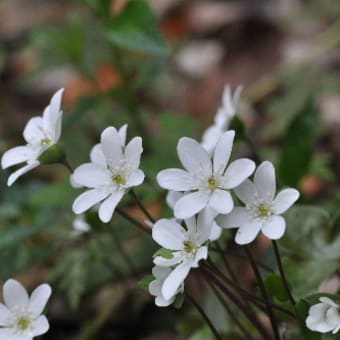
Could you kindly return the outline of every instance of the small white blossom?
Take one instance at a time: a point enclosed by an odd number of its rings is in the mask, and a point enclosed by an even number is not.
[[[74,220],[72,225],[74,229],[74,236],[78,236],[85,233],[89,232],[91,228],[89,224],[86,220],[84,214],[79,214]]]
[[[151,295],[155,296],[155,304],[160,307],[164,307],[168,306],[174,302],[176,298],[176,294],[183,293],[184,289],[184,283],[182,283],[174,293],[174,295],[168,299],[165,299],[162,294],[162,287],[164,283],[164,282],[172,271],[172,269],[168,267],[153,266],[152,273],[155,278],[156,279],[149,283],[149,291]]]
[[[84,164],[75,169],[71,179],[75,183],[80,186],[84,186],[91,189],[77,197],[73,204],[72,210],[77,214],[81,214],[101,201],[98,212],[100,220],[105,223],[110,220],[117,205],[120,201],[127,190],[134,186],[140,185],[144,179],[144,175],[143,171],[139,169],[140,159],[142,151],[142,140],[139,136],[134,138],[125,146],[119,133],[114,127],[108,127],[101,133],[101,143],[97,145],[92,149],[90,157],[92,162]]]
[[[254,175],[254,183],[248,179],[235,189],[235,193],[240,200],[245,203],[246,207],[235,207],[233,211],[227,215],[218,217],[217,222],[221,227],[228,228],[239,228],[236,234],[235,242],[241,245],[251,243],[256,237],[261,230],[265,236],[271,239],[278,239],[282,237],[285,231],[286,224],[284,218],[280,215],[290,208],[299,197],[299,193],[296,189],[288,188],[281,191],[275,196],[276,190],[276,183],[275,170],[273,165],[270,161],[265,161],[259,166]]]
[[[222,101],[222,106],[218,110],[214,118],[214,124],[207,128],[203,134],[201,143],[204,148],[210,153],[213,151],[218,141],[221,136],[229,127],[231,120],[235,116],[239,102],[239,98],[243,88],[242,86],[238,86],[233,94],[232,94],[230,86],[226,85],[223,92]]]
[[[306,320],[306,325],[310,330],[315,331],[322,333],[333,332],[331,333],[336,334],[340,329],[340,306],[333,301],[327,297],[322,297],[319,299],[320,303],[313,305],[309,310],[309,314]]]
[[[154,224],[152,231],[152,237],[162,247],[172,252],[170,257],[155,256],[154,261],[155,265],[162,267],[174,267],[169,275],[165,279],[162,285],[161,292],[162,297],[166,300],[172,299],[177,293],[189,273],[191,268],[197,268],[200,260],[207,259],[208,254],[208,250],[205,244],[209,239],[213,219],[213,215],[207,211],[202,211],[197,217],[193,217],[185,220],[187,230],[174,220],[168,219],[161,219]]]
[[[47,284],[42,284],[35,289],[29,298],[26,290],[20,283],[12,279],[8,279],[3,286],[3,297],[5,304],[0,304],[0,339],[17,340],[30,340],[34,337],[41,335],[47,332],[49,328],[49,324],[47,318],[42,313],[51,294],[51,287]]]
[[[234,188],[240,184],[253,173],[255,166],[254,162],[248,159],[239,159],[234,161],[227,167],[230,157],[232,149],[235,131],[226,131],[220,138],[212,156],[196,141],[190,138],[184,137],[179,140],[177,147],[178,156],[185,170],[181,169],[167,169],[160,172],[157,176],[158,184],[163,188],[170,190],[182,192],[187,192],[184,196],[177,201],[174,207],[174,214],[176,218],[185,219],[194,215],[208,206],[221,214],[228,214],[233,208],[233,201],[230,192],[227,190]]]
[[[46,150],[59,141],[61,133],[62,115],[60,108],[63,89],[61,89],[53,95],[49,105],[45,109],[42,117],[39,116],[31,118],[24,129],[23,136],[27,144],[22,146],[15,147],[5,152],[2,157],[1,161],[1,165],[3,169],[22,163],[26,163],[26,165],[17,170],[10,175],[6,184],[10,186],[21,176],[39,165],[39,158]]]

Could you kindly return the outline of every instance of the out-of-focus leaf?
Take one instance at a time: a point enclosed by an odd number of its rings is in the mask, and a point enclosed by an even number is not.
[[[289,298],[285,289],[284,285],[280,276],[274,273],[267,276],[264,282],[265,286],[267,290],[271,296],[278,299],[278,300],[283,302],[288,300]]]
[[[167,49],[158,27],[155,17],[147,2],[143,0],[130,0],[125,7],[122,13],[114,19],[107,32],[108,39],[117,46],[134,51],[156,55],[163,55],[167,53]]]
[[[139,287],[140,287],[147,292],[149,292],[149,284],[156,279],[155,278],[153,275],[150,274],[145,276],[138,282]]]
[[[175,302],[173,304],[174,307],[178,309],[180,309],[182,306],[184,302],[184,296],[186,295],[182,294],[178,294],[176,297]]]
[[[154,258],[159,256],[164,258],[167,259],[172,259],[173,257],[174,256],[172,251],[164,248],[160,248],[160,249],[156,251],[156,252],[153,256]]]
[[[315,138],[317,125],[317,111],[313,100],[309,99],[303,109],[295,118],[288,127],[283,143],[283,147],[278,167],[279,178],[284,184],[296,187],[299,181],[308,171],[311,163],[313,146]]]

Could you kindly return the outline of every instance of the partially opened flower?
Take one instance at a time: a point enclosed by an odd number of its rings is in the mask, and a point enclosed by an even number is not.
[[[51,294],[51,287],[47,284],[42,284],[35,289],[29,297],[24,287],[18,282],[15,280],[11,279],[6,281],[3,287],[3,296],[5,304],[0,304],[0,339],[17,340],[29,340],[35,337],[43,334],[47,332],[49,328],[49,324],[47,318],[42,313]]]
[[[220,138],[212,156],[196,141],[190,138],[184,137],[180,139],[177,148],[178,154],[181,162],[185,169],[166,169],[157,174],[157,181],[161,187],[170,190],[182,192],[188,192],[176,202],[174,209],[174,214],[176,218],[185,219],[194,215],[208,206],[221,214],[228,214],[233,208],[233,201],[229,190],[241,184],[245,179],[251,175],[255,168],[254,162],[248,159],[239,159],[234,161],[228,166],[233,144],[235,131],[226,131]]]
[[[100,202],[98,213],[102,222],[108,222],[111,218],[116,207],[127,190],[134,186],[140,185],[144,179],[144,175],[143,171],[139,169],[140,159],[142,151],[142,139],[138,137],[133,138],[126,146],[122,144],[122,140],[117,130],[113,127],[107,127],[101,135],[101,143],[91,150],[91,163],[84,164],[76,168],[72,176],[72,181],[79,186],[83,186],[90,189],[77,197],[73,204],[73,211],[77,214],[81,214],[95,205]]]
[[[164,267],[174,267],[169,275],[165,279],[162,285],[161,291],[162,297],[166,300],[172,299],[177,293],[189,273],[191,268],[195,268],[199,266],[199,261],[208,257],[208,250],[205,244],[208,241],[214,216],[207,211],[203,211],[197,217],[193,217],[185,220],[187,230],[174,220],[166,219],[161,219],[154,224],[152,231],[152,236],[155,241],[164,248],[169,251],[169,256],[165,257],[161,255],[154,258],[154,262],[157,266]]]
[[[285,231],[286,226],[285,219],[280,215],[290,208],[299,197],[299,193],[296,189],[288,188],[281,191],[275,196],[276,192],[276,183],[275,170],[273,164],[268,161],[264,161],[257,169],[254,176],[254,182],[247,180],[235,189],[235,193],[240,200],[245,203],[245,207],[235,207],[233,211],[229,214],[224,216],[222,215],[217,218],[217,222],[221,227],[228,228],[239,228],[236,234],[235,242],[239,244],[247,244],[253,241],[261,230],[265,236],[271,239],[278,239],[282,237]]]
[[[320,303],[314,305],[309,309],[309,313],[306,321],[306,325],[310,330],[315,331],[322,333],[332,332],[334,334],[338,333],[340,329],[340,306],[328,297],[322,297],[319,299]]]
[[[22,163],[27,163],[25,165],[14,172],[9,176],[7,183],[8,186],[12,185],[19,177],[36,167],[40,164],[39,157],[49,148],[54,145],[59,141],[61,133],[62,115],[60,108],[63,89],[61,89],[53,95],[49,105],[44,109],[43,116],[34,117],[29,120],[23,132],[23,136],[27,144],[22,146],[15,147],[5,152],[2,157],[1,161],[1,165],[3,169]]]

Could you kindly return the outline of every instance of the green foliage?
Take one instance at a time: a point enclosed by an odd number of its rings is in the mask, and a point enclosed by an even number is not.
[[[289,297],[284,286],[283,282],[281,278],[278,274],[273,273],[267,276],[264,282],[266,288],[268,292],[272,297],[277,299],[282,302],[289,300]]]
[[[173,252],[170,250],[164,248],[160,248],[160,249],[156,251],[156,252],[153,256],[154,258],[158,256],[162,257],[166,259],[172,259],[173,257]]]
[[[145,276],[138,282],[139,287],[140,287],[147,292],[149,292],[149,284],[156,279],[155,278],[153,275],[150,274]]]

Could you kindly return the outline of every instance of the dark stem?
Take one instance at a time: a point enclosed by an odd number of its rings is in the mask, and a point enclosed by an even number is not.
[[[270,320],[274,335],[275,340],[280,340],[280,336],[278,328],[277,323],[270,301],[269,297],[267,293],[263,282],[255,261],[252,255],[248,245],[245,245],[245,250],[255,275],[262,295],[267,309],[268,315]]]
[[[186,296],[190,302],[194,305],[202,317],[206,322],[217,340],[222,340],[222,338],[211,321],[208,316],[202,308],[196,301],[189,293],[186,293]]]
[[[290,290],[289,285],[284,272],[281,259],[279,250],[277,242],[274,240],[272,240],[273,245],[277,263],[278,264],[278,268],[284,285],[286,291],[290,300],[290,301],[294,307],[296,303],[292,294]]]
[[[133,198],[138,206],[143,212],[148,219],[154,224],[156,221],[151,215],[149,212],[141,202],[138,198],[136,194],[132,188],[129,192],[130,194]]]
[[[151,229],[147,226],[145,224],[141,223],[136,219],[131,216],[124,211],[117,207],[115,210],[119,214],[124,218],[145,232],[149,234],[151,234]]]

